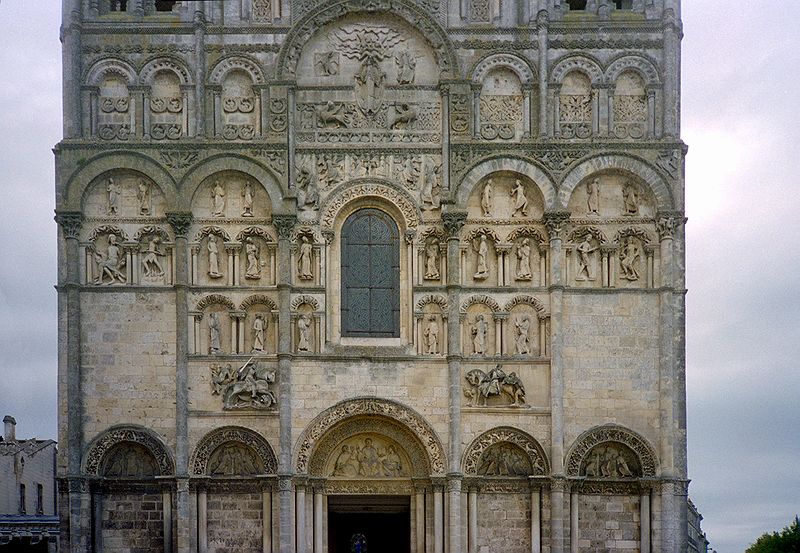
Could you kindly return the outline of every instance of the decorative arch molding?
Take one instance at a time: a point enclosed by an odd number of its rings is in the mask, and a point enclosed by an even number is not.
[[[199,242],[204,238],[210,235],[214,235],[221,236],[225,242],[230,242],[231,240],[230,236],[227,231],[218,226],[208,225],[210,226],[205,226],[200,229],[195,236],[195,242]]]
[[[645,229],[634,227],[627,227],[617,232],[614,239],[614,243],[620,244],[624,238],[632,236],[639,238],[646,245],[654,243],[649,233]]]
[[[604,82],[603,71],[599,62],[592,57],[582,54],[567,55],[563,57],[555,63],[551,71],[550,78],[550,82],[554,84],[561,84],[568,73],[576,70],[585,74],[591,81],[592,86],[602,85]]]
[[[410,0],[336,0],[332,2],[321,2],[319,7],[310,11],[299,20],[288,35],[276,63],[278,80],[294,78],[299,61],[304,47],[318,29],[334,20],[353,13],[364,13],[385,12],[404,20],[427,40],[435,54],[442,78],[455,78],[459,75],[457,58],[452,44],[447,34],[433,15],[429,11]]]
[[[233,442],[244,446],[256,454],[264,468],[264,474],[273,474],[277,472],[277,460],[273,450],[268,441],[255,431],[246,428],[234,426],[228,426],[213,430],[204,436],[197,445],[190,461],[190,466],[193,474],[199,476],[208,474],[208,462],[216,449],[223,444]]]
[[[258,64],[258,62],[242,55],[236,55],[223,58],[216,63],[209,74],[209,84],[214,85],[221,85],[226,75],[230,72],[236,70],[241,70],[248,74],[254,84],[265,84],[266,82],[264,75]]]
[[[624,72],[628,70],[632,70],[638,73],[643,79],[647,86],[661,86],[661,81],[656,62],[642,55],[635,55],[625,54],[611,61],[605,72],[605,78],[607,83],[614,84],[619,76]]]
[[[149,60],[144,64],[140,73],[139,83],[143,85],[151,85],[154,75],[160,71],[165,70],[171,71],[178,76],[181,85],[188,85],[193,84],[191,80],[191,74],[188,70],[185,62],[177,57],[169,56],[160,56]]]
[[[169,233],[164,229],[158,226],[151,225],[145,226],[137,230],[133,237],[134,241],[138,242],[144,237],[150,235],[155,235],[159,237],[162,241],[167,242],[171,240]]]
[[[517,295],[505,304],[505,311],[510,312],[515,307],[519,305],[529,305],[535,309],[541,318],[548,316],[545,306],[539,299],[529,295]]]
[[[292,299],[290,306],[292,311],[296,311],[303,305],[309,305],[314,311],[318,311],[320,307],[319,301],[315,297],[308,295],[299,295]]]
[[[111,225],[102,225],[94,228],[88,237],[88,241],[93,242],[99,237],[103,235],[112,234],[123,241],[128,241],[128,236],[126,232],[119,227]]]
[[[527,62],[521,58],[512,54],[500,53],[495,53],[485,57],[477,63],[472,72],[472,82],[475,84],[482,84],[489,73],[493,70],[499,67],[504,67],[512,70],[519,78],[523,86],[532,85],[535,81],[535,72]]]
[[[438,306],[442,309],[443,313],[447,313],[448,306],[448,302],[445,296],[440,295],[436,294],[432,294],[421,297],[418,301],[416,305],[416,310],[421,312],[425,305],[433,304]]]
[[[168,449],[157,435],[149,429],[136,425],[117,425],[109,428],[95,437],[89,445],[83,461],[83,471],[85,475],[100,476],[106,455],[114,446],[125,442],[138,444],[144,447],[152,455],[161,476],[174,475],[174,464],[172,456]]]
[[[83,81],[86,85],[93,86],[99,86],[106,75],[113,74],[122,77],[126,82],[127,86],[134,86],[137,82],[137,77],[135,69],[128,63],[121,59],[114,57],[107,57],[96,62],[85,72]]]
[[[527,226],[525,227],[519,227],[510,232],[506,238],[506,242],[511,243],[520,238],[525,237],[529,237],[534,238],[541,249],[549,245],[549,240],[546,235],[541,230],[534,227]]]
[[[629,174],[641,180],[648,186],[655,197],[659,211],[666,211],[674,209],[674,197],[668,185],[661,176],[651,165],[644,161],[627,155],[608,154],[597,156],[581,162],[565,176],[559,189],[558,200],[559,204],[558,209],[565,209],[573,192],[582,181],[596,173],[608,171],[615,171]]]
[[[500,312],[501,310],[497,301],[493,298],[484,294],[478,294],[470,296],[466,301],[464,301],[459,309],[460,314],[466,314],[470,306],[480,304],[486,305],[488,307],[494,312]]]
[[[166,205],[166,211],[175,211],[177,199],[177,187],[172,175],[161,165],[150,157],[141,153],[127,150],[124,154],[117,152],[101,153],[87,160],[68,179],[63,190],[57,192],[57,205],[59,210],[70,211],[83,211],[83,202],[91,184],[98,178],[108,173],[130,171],[138,173],[159,188],[165,197]]]
[[[221,305],[231,310],[235,310],[235,305],[232,300],[224,296],[217,294],[211,294],[202,298],[196,305],[196,311],[202,312],[208,307],[212,305]]]
[[[541,168],[529,160],[523,158],[498,156],[481,162],[469,170],[457,188],[454,200],[456,205],[466,205],[473,190],[480,182],[494,173],[505,171],[516,173],[532,181],[539,189],[544,199],[545,211],[556,208],[556,188],[550,176]]]
[[[208,157],[191,169],[182,179],[179,185],[183,192],[182,197],[190,203],[181,207],[186,210],[190,210],[195,196],[201,185],[210,177],[217,173],[229,171],[243,174],[254,180],[266,190],[270,200],[272,213],[290,212],[292,208],[288,200],[284,201],[284,194],[279,183],[280,176],[275,173],[268,167],[256,161],[251,157],[233,153],[225,153]]]
[[[573,242],[577,239],[588,234],[592,236],[602,244],[607,244],[609,241],[603,232],[595,226],[581,226],[576,228],[575,228],[568,234],[567,239],[568,242]]]
[[[549,473],[549,464],[544,450],[538,441],[524,431],[511,427],[504,426],[494,428],[485,432],[474,439],[466,449],[463,459],[463,471],[465,475],[477,476],[481,458],[485,452],[493,446],[502,443],[510,443],[522,449],[528,456],[532,467],[534,476],[543,476]]]
[[[465,237],[465,241],[469,242],[470,241],[483,235],[489,237],[495,244],[500,243],[500,239],[498,234],[490,227],[481,227],[471,230]]]
[[[619,425],[608,424],[601,426],[595,427],[582,433],[575,441],[566,456],[566,472],[568,477],[578,477],[583,460],[592,448],[602,443],[609,442],[618,442],[630,448],[638,457],[642,471],[642,476],[646,478],[653,478],[657,476],[658,462],[654,449],[644,438],[635,432]]]
[[[436,240],[440,242],[444,241],[446,239],[446,235],[442,228],[436,227],[431,227],[421,232],[417,237],[418,244],[425,244],[430,238],[434,238]]]
[[[331,193],[321,210],[320,223],[322,231],[333,231],[337,217],[344,207],[353,201],[362,200],[366,198],[375,198],[390,203],[403,216],[406,230],[415,230],[419,224],[420,216],[417,204],[408,193],[398,188],[391,181],[380,179],[367,178],[354,180],[338,187]]]
[[[240,310],[245,311],[249,308],[255,305],[263,305],[270,309],[274,311],[278,309],[277,304],[269,297],[265,295],[261,294],[257,294],[248,297],[240,303]]]
[[[239,242],[243,242],[247,237],[256,236],[260,237],[270,243],[274,243],[277,242],[276,238],[268,231],[262,227],[254,226],[250,226],[242,230],[236,235],[235,240]]]
[[[362,397],[342,401],[318,415],[303,432],[297,442],[295,457],[295,471],[299,474],[309,474],[312,457],[322,458],[316,454],[318,447],[327,434],[350,419],[354,421],[370,417],[377,417],[404,430],[412,436],[414,440],[424,452],[425,464],[430,474],[444,475],[446,464],[444,448],[434,430],[420,414],[408,407],[392,400],[373,397]]]

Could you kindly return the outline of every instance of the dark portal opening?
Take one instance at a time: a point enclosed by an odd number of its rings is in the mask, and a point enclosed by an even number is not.
[[[328,553],[410,553],[410,498],[406,496],[329,496],[328,501]]]

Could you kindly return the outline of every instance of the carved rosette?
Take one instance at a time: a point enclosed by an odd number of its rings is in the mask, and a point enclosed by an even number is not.
[[[567,456],[566,469],[567,475],[571,477],[579,476],[584,460],[589,452],[597,445],[606,442],[618,442],[630,448],[637,455],[643,477],[650,478],[656,477],[658,463],[656,455],[652,447],[640,436],[632,431],[618,425],[604,425],[585,432],[578,438]]]
[[[153,434],[148,430],[140,427],[124,425],[112,427],[95,439],[89,446],[84,463],[84,472],[88,475],[99,476],[106,455],[114,446],[127,442],[141,445],[148,450],[155,460],[158,471],[161,476],[169,475],[174,473],[172,458],[164,444]]]
[[[190,464],[194,475],[206,475],[208,471],[208,463],[215,450],[223,444],[231,442],[245,446],[257,455],[264,469],[264,474],[274,474],[277,470],[277,460],[272,448],[264,438],[252,430],[240,427],[224,427],[213,431],[202,438],[196,448]]]

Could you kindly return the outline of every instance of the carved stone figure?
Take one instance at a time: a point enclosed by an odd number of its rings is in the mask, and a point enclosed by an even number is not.
[[[327,52],[321,52],[315,53],[315,67],[318,76],[329,76],[338,75],[340,67],[339,53],[334,51],[329,51]]]
[[[298,274],[299,278],[303,280],[311,280],[314,278],[312,260],[313,250],[313,246],[310,241],[308,236],[302,236],[299,248],[299,254],[297,262]]]
[[[209,314],[208,326],[209,330],[209,353],[213,355],[221,353],[221,329],[218,314],[213,312]]]
[[[160,239],[159,237],[153,237],[149,240],[147,249],[143,252],[142,263],[143,278],[150,280],[160,279],[164,277],[165,272],[159,260],[160,257],[164,255],[159,249]]]
[[[471,328],[472,344],[473,355],[486,355],[486,347],[488,324],[485,320],[483,314],[478,314]]]
[[[431,316],[428,321],[428,324],[424,332],[426,351],[427,354],[439,354],[439,327],[435,317]]]
[[[420,195],[422,204],[421,208],[425,211],[439,209],[441,205],[441,184],[440,179],[441,165],[430,162],[426,166],[425,176]]]
[[[226,195],[226,190],[224,185],[218,180],[216,180],[212,188],[212,216],[217,217],[225,217]]]
[[[530,262],[531,250],[530,239],[526,236],[517,247],[516,255],[517,259],[517,265],[516,276],[517,280],[523,280],[527,281],[532,279]]]
[[[220,365],[212,365],[212,395],[223,395],[223,410],[240,409],[268,409],[274,406],[276,402],[275,396],[269,386],[275,382],[276,373],[258,363],[254,363],[252,357],[243,365],[238,370],[234,370],[229,363],[224,368]]]
[[[473,246],[477,254],[476,272],[473,277],[477,280],[485,280],[489,275],[489,271],[487,258],[488,254],[488,245],[486,235],[481,235],[479,240],[473,242]]]
[[[144,216],[148,216],[152,215],[152,206],[151,183],[144,179],[139,179],[138,182],[137,198],[139,205],[139,215]]]
[[[314,170],[306,166],[300,168],[297,180],[297,200],[298,208],[303,211],[311,211],[317,209],[319,196],[317,178]]]
[[[112,177],[107,180],[106,192],[107,190],[107,211],[108,215],[119,215],[119,204],[121,193],[121,188],[118,183],[116,183]]]
[[[600,184],[599,179],[596,178],[586,183],[587,197],[587,208],[589,214],[599,215],[599,206]]]
[[[215,450],[210,459],[208,465],[208,471],[211,476],[242,476],[259,474],[261,472],[258,468],[259,464],[253,452],[237,444],[226,444]]]
[[[121,249],[117,244],[117,237],[113,234],[109,234],[107,240],[108,242],[105,255],[95,251],[95,259],[98,269],[98,274],[95,279],[95,284],[113,284],[118,282],[123,284],[127,282],[127,276],[123,271],[126,264],[126,260]],[[105,281],[108,277],[108,282]]]
[[[490,178],[484,187],[482,192],[481,199],[481,206],[484,217],[491,217],[493,208],[493,180]]]
[[[419,180],[421,160],[412,155],[409,155],[400,160],[395,160],[394,172],[396,177],[409,189],[415,189]],[[438,166],[435,166],[436,172],[434,180],[427,180],[423,182],[421,194],[422,205],[422,209],[426,210],[434,209],[435,201],[439,201],[435,194],[436,188],[439,184],[438,177]]]
[[[389,124],[389,128],[402,130],[407,129],[417,119],[418,113],[416,108],[412,104],[401,102],[395,103],[395,113],[390,119]]]
[[[517,318],[515,322],[515,335],[514,339],[516,355],[528,355],[531,353],[530,340],[530,332],[531,320],[529,315],[525,314]]]
[[[627,181],[623,189],[623,202],[624,214],[629,215],[636,215],[639,211],[639,192],[636,186],[629,181]]]
[[[434,239],[428,241],[425,248],[425,280],[436,280],[440,279],[439,258],[440,251],[438,242]]]
[[[590,478],[629,478],[638,477],[641,472],[637,461],[633,455],[622,447],[612,443],[607,443],[596,446],[589,452],[584,460],[582,474]]]
[[[251,237],[247,237],[245,241],[246,265],[245,279],[256,280],[261,279],[261,272],[260,249]]]
[[[129,478],[142,478],[155,476],[158,472],[154,460],[144,447],[133,443],[123,443],[114,447],[110,454],[103,473],[106,477]]]
[[[356,457],[347,444],[341,446],[341,450],[336,459],[332,476],[337,477],[355,477],[358,473],[358,462]]]
[[[213,279],[221,278],[223,275],[220,270],[219,257],[219,249],[216,236],[210,235],[208,239],[207,248],[209,257],[208,270],[208,276]]]
[[[262,353],[265,349],[265,334],[267,323],[263,315],[257,314],[255,317],[252,328],[252,352],[257,353]]]
[[[243,217],[253,217],[253,205],[254,201],[253,192],[253,188],[252,183],[248,181],[245,185],[242,192],[243,203],[243,207],[241,215]]]
[[[518,448],[505,442],[492,446],[484,452],[478,470],[478,474],[485,476],[508,477],[508,476],[515,477],[527,476],[533,473],[533,469],[529,458]]]
[[[507,375],[499,364],[487,374],[480,369],[474,369],[468,372],[465,377],[469,385],[464,391],[466,396],[470,399],[469,406],[487,406],[488,399],[493,396],[508,397],[511,406],[525,406],[525,392],[523,383],[514,371]]]
[[[417,60],[413,52],[409,49],[404,49],[397,53],[395,57],[395,64],[397,71],[397,84],[413,84],[415,80],[415,75]]]
[[[517,179],[511,192],[514,208],[514,212],[512,213],[512,217],[516,217],[520,213],[523,217],[527,217],[528,213],[528,204],[529,202],[526,196],[524,187],[521,180]]]
[[[340,164],[334,155],[325,155],[322,161],[324,180],[328,187],[332,187],[338,184],[342,179],[342,173],[340,169]]]
[[[629,238],[623,242],[619,255],[620,259],[621,273],[620,278],[630,281],[636,281],[640,279],[639,266],[639,261],[641,257],[641,251],[639,247],[633,239]]]
[[[386,444],[381,441],[376,442],[373,438],[367,437],[360,441],[342,444],[335,460],[331,476],[347,478],[377,478],[386,477],[390,478],[405,476],[406,472],[402,458],[393,444]]]
[[[595,279],[592,266],[592,261],[589,255],[598,249],[596,246],[592,246],[590,234],[586,234],[583,240],[576,248],[578,255],[579,266],[576,279],[580,281],[585,280],[591,281]]]
[[[347,128],[349,125],[349,120],[345,112],[343,114],[343,104],[336,105],[333,101],[327,101],[325,105],[321,105],[316,108],[318,124],[321,128]]]
[[[298,351],[305,352],[310,351],[310,333],[312,320],[308,314],[301,314],[297,320],[298,336],[298,343],[297,347]]]

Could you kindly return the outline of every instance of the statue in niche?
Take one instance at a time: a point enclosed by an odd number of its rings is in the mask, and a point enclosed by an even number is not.
[[[301,314],[297,320],[298,336],[298,342],[297,349],[301,352],[306,352],[310,351],[310,342],[311,318],[308,314]]]
[[[216,236],[214,235],[209,235],[208,239],[207,248],[209,260],[208,269],[208,276],[213,279],[221,278],[223,275],[220,270],[219,257],[219,249]]]
[[[226,195],[226,190],[224,185],[218,180],[215,180],[212,189],[212,216],[217,217],[225,217]]]
[[[425,279],[430,280],[436,280],[440,279],[439,262],[439,255],[440,251],[439,244],[434,238],[426,244],[425,251]]]
[[[124,284],[127,282],[127,276],[123,271],[126,264],[126,259],[117,243],[116,235],[110,233],[107,238],[108,242],[105,255],[95,250],[95,260],[97,264],[99,273],[94,280],[95,284],[113,284],[117,282]],[[108,282],[105,281],[108,277]]]
[[[517,259],[517,265],[516,276],[517,280],[521,280],[528,281],[532,279],[532,276],[530,262],[531,251],[530,239],[526,236],[517,247],[516,255]]]
[[[527,217],[528,213],[528,204],[529,202],[526,196],[524,187],[521,180],[517,179],[511,192],[514,208],[514,212],[512,213],[512,217],[516,217],[520,213],[523,217]]]
[[[478,470],[478,474],[485,476],[509,476],[513,477],[520,476],[529,476],[533,471],[530,461],[526,455],[519,449],[507,443],[502,443],[490,447],[483,455]]]
[[[245,241],[246,265],[245,279],[256,280],[261,279],[261,272],[260,249],[251,237],[247,237]]]
[[[640,276],[639,269],[639,261],[641,257],[641,250],[634,240],[629,237],[623,244],[619,254],[620,259],[621,273],[620,278],[633,282],[639,280]]]
[[[311,211],[317,209],[319,196],[317,181],[315,172],[307,166],[303,166],[299,170],[296,187],[297,191],[297,200],[298,208],[303,211]]]
[[[134,478],[151,477],[157,475],[157,468],[151,455],[141,446],[131,443],[124,443],[114,448],[102,474],[107,477],[128,478]]]
[[[470,399],[469,406],[487,406],[489,397],[496,396],[510,400],[510,406],[525,406],[525,389],[521,380],[514,371],[507,375],[499,364],[487,374],[480,369],[472,369],[464,376],[470,386],[464,389],[465,396]]]
[[[349,119],[346,113],[343,112],[344,103],[336,105],[333,101],[327,101],[325,105],[321,105],[316,107],[319,128],[331,128],[335,129],[343,127],[345,128],[349,127]]]
[[[245,185],[242,192],[243,203],[243,207],[241,215],[243,217],[253,217],[253,206],[254,200],[252,183],[248,181]]]
[[[397,84],[413,84],[415,80],[415,74],[417,62],[417,58],[411,50],[407,48],[395,54],[395,64],[397,71]]]
[[[209,461],[208,468],[210,476],[239,476],[259,474],[261,472],[258,467],[259,464],[251,451],[235,444],[228,444],[220,447],[219,450],[214,452]]]
[[[474,279],[479,280],[485,280],[489,275],[488,263],[487,259],[488,253],[488,244],[486,235],[481,235],[479,239],[473,241],[473,247],[477,255],[476,271],[474,275]]]
[[[389,129],[407,130],[413,122],[417,119],[418,113],[416,108],[412,104],[401,102],[397,102],[395,105],[395,113],[389,120]]]
[[[531,320],[529,315],[525,314],[517,318],[515,322],[515,335],[514,339],[516,355],[530,355],[531,351],[530,342],[530,334]]]
[[[143,253],[142,264],[143,275],[145,279],[154,280],[163,278],[165,274],[164,269],[159,260],[159,258],[164,255],[159,249],[160,239],[158,236],[150,238],[147,248]]]
[[[144,216],[148,216],[152,215],[152,204],[151,183],[144,179],[139,179],[138,182],[137,199],[139,203],[139,215]]]
[[[627,215],[636,215],[639,211],[639,192],[636,186],[629,181],[626,181],[623,191],[623,212]]]
[[[426,166],[425,176],[420,195],[422,203],[421,209],[427,211],[439,209],[441,205],[441,185],[440,178],[442,166],[430,161]]]
[[[326,52],[319,52],[314,54],[316,71],[318,76],[331,76],[338,75],[340,67],[339,53],[334,51],[330,51]]]
[[[119,214],[119,204],[121,193],[121,188],[118,183],[115,182],[113,178],[108,178],[106,187],[107,197],[107,214],[111,216]]]
[[[209,353],[213,355],[221,354],[221,330],[219,316],[213,312],[209,314],[208,328],[209,330]]]
[[[263,353],[265,350],[265,334],[267,326],[267,323],[262,314],[257,314],[255,317],[252,328],[252,352],[257,353]]]
[[[312,262],[313,250],[313,246],[308,236],[302,236],[299,248],[299,255],[297,263],[298,273],[299,278],[303,280],[310,280],[314,279]]]
[[[576,276],[576,280],[581,281],[587,280],[591,281],[595,280],[592,268],[592,261],[590,257],[591,254],[599,248],[595,246],[592,246],[590,234],[585,234],[583,241],[575,248],[578,254],[579,268]]]
[[[471,328],[472,344],[472,353],[475,355],[486,355],[486,344],[487,340],[488,324],[482,314],[478,314]]]
[[[276,377],[276,372],[259,363],[254,363],[251,357],[243,366],[236,370],[229,363],[225,366],[217,365],[211,365],[212,379],[212,395],[223,395],[223,410],[244,409],[268,409],[274,406],[276,402],[274,394],[270,389],[270,385],[274,384]]]
[[[594,215],[599,215],[599,207],[600,185],[599,179],[596,178],[586,183],[587,197],[587,205],[588,213]]]
[[[627,455],[618,448],[612,445],[602,446],[594,447],[587,456],[583,472],[585,476],[596,478],[631,478],[639,474],[638,466],[635,459],[631,455]],[[626,460],[626,456],[631,458]]]
[[[428,324],[424,332],[426,351],[427,354],[435,355],[439,353],[439,328],[435,315],[428,318]]]
[[[484,187],[482,192],[481,199],[481,206],[484,217],[491,217],[493,208],[493,180],[490,178]]]

